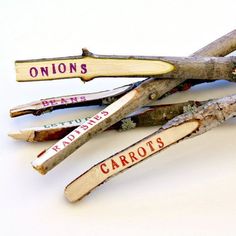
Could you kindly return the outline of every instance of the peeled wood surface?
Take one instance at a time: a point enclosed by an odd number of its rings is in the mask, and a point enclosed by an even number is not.
[[[141,77],[154,76],[160,78],[170,78],[174,79],[178,78],[191,79],[216,80],[220,79],[233,80],[232,73],[235,67],[236,60],[234,57],[228,58],[217,58],[213,57],[208,58],[198,57],[155,57],[133,56],[109,56],[95,55],[90,53],[88,56],[78,58],[62,59],[47,59],[32,61],[16,62],[16,69],[17,81],[22,82],[47,80],[67,78],[80,78],[85,81],[88,81],[94,78],[99,77]],[[86,70],[80,69],[79,71],[72,69],[72,64],[76,68],[77,65],[86,66]],[[60,65],[64,65],[63,73],[61,72]],[[57,69],[53,67],[58,67]]]
[[[104,160],[91,168],[68,185],[65,189],[65,196],[71,203],[81,199],[88,194],[95,188],[103,183],[113,176],[114,176],[146,159],[155,153],[181,140],[201,134],[219,125],[228,119],[236,115],[236,95],[234,95],[208,102],[208,103],[200,107],[194,112],[187,112],[172,119],[160,129],[156,132],[150,135],[127,148]]]
[[[18,106],[10,109],[10,117],[16,117],[28,114],[32,114],[37,116],[54,110],[67,108],[74,107],[78,107],[94,105],[106,105],[110,104],[135,87],[136,83],[131,84],[116,88],[112,90],[103,91],[92,93],[80,94],[76,94],[57,97],[47,98],[36,101]]]
[[[173,70],[174,66],[168,62],[164,62],[157,58],[149,57],[127,56],[109,56],[95,55],[85,50],[82,56],[75,57],[59,58],[46,59],[36,60],[20,61],[16,61],[15,65],[16,67],[16,71],[17,81],[22,82],[33,81],[48,80],[68,78],[80,78],[85,81],[88,81],[94,78],[99,77],[107,77],[138,76],[143,77],[162,74],[167,73]]]

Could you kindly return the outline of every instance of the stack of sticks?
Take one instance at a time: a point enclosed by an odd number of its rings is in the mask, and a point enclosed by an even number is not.
[[[56,144],[40,153],[32,163],[33,167],[42,174],[45,174],[76,150],[95,135],[109,129],[122,130],[128,130],[133,128],[162,125],[157,131],[134,144],[95,165],[69,184],[65,189],[65,196],[71,203],[81,199],[95,188],[103,183],[113,176],[135,165],[156,153],[178,142],[203,133],[220,124],[226,120],[236,115],[236,95],[205,101],[189,101],[181,103],[158,105],[152,105],[152,103],[163,97],[177,92],[186,90],[197,84],[221,79],[236,82],[236,57],[225,57],[236,49],[236,29],[206,46],[188,57],[183,58],[173,57],[160,57],[106,56],[95,55],[84,48],[82,56],[76,57],[59,58],[23,61],[16,61],[17,81],[33,81],[80,77],[86,81],[99,77],[136,76],[141,77],[150,76],[143,81],[121,87],[111,90],[87,94],[78,94],[40,100],[16,107],[10,110],[11,117],[16,117],[28,114],[39,115],[59,109],[96,105],[106,107],[94,116],[56,123],[22,130],[9,134],[13,138],[30,142],[40,142],[60,139]]]

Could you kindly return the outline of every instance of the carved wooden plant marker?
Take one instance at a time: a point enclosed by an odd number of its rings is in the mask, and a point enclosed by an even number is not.
[[[84,49],[82,56],[74,57],[47,59],[23,61],[16,61],[16,71],[17,81],[21,82],[34,81],[50,80],[68,78],[80,78],[84,81],[88,81],[95,78],[100,77],[141,77],[154,76],[160,78],[177,78],[181,77],[185,79],[194,79],[213,80],[224,79],[234,81],[233,73],[235,68],[236,58],[232,57],[221,58],[219,57],[152,57],[136,56],[105,56],[93,54]],[[79,64],[81,68],[78,70],[77,68]]]
[[[72,202],[82,199],[85,195],[89,194],[92,190],[106,181],[111,177],[116,175],[146,159],[152,155],[169,146],[187,138],[196,136],[205,132],[214,127],[218,126],[226,120],[236,115],[236,95],[220,99],[208,102],[208,103],[198,108],[194,113],[188,112],[176,117],[163,126],[161,129],[118,153],[104,160],[91,168],[68,185],[65,190],[65,195],[68,200]]]
[[[48,98],[22,105],[15,107],[10,110],[10,116],[15,117],[25,115],[27,114],[40,115],[44,113],[50,112],[54,110],[67,108],[74,107],[80,107],[93,105],[106,105],[110,104],[125,94],[130,91],[140,83],[135,83],[116,88],[112,90],[103,91],[92,93],[80,94],[76,94],[57,97]]]

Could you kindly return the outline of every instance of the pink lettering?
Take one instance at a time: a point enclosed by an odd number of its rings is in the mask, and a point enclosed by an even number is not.
[[[58,66],[58,71],[61,73],[65,73],[66,69],[66,65],[64,63],[60,63]]]
[[[93,117],[94,119],[99,120],[102,118],[101,116],[97,115]]]
[[[65,98],[61,98],[60,103],[63,104],[67,104],[67,100]]]
[[[48,101],[44,100],[43,99],[42,104],[45,108],[46,107],[50,105]]]
[[[75,138],[75,136],[71,134],[66,137],[71,141],[73,141]]]
[[[90,120],[86,123],[90,125],[96,124],[96,122],[94,120]]]
[[[59,149],[58,145],[56,145],[52,147],[53,150],[57,152],[60,151],[60,147]]]
[[[76,97],[70,97],[71,103],[77,103],[78,102],[78,98]]]

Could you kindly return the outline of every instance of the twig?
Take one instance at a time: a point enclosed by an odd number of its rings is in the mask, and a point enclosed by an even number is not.
[[[234,30],[218,39],[194,53],[193,52],[192,56],[225,56],[231,53],[236,50],[236,30]],[[179,80],[180,85],[173,85],[173,89],[169,91],[166,95],[164,93],[163,96],[165,96],[174,93],[177,91],[182,91],[182,89],[186,90],[193,86],[197,84],[200,84],[204,82],[210,82],[208,81],[200,81],[189,80],[182,82]]]
[[[43,99],[26,104],[15,107],[10,110],[10,117],[16,117],[28,114],[32,114],[37,116],[54,110],[74,107],[78,107],[98,105],[108,105],[110,104],[131,90],[139,84],[135,83],[112,89],[114,90],[109,90],[92,93],[68,95],[64,96]]]
[[[228,119],[236,115],[236,95],[234,95],[211,101],[195,110],[195,112],[188,112],[178,116],[171,120],[156,132],[148,136],[136,143],[95,165],[68,185],[65,190],[65,196],[71,203],[81,199],[92,191],[92,190],[106,181],[110,178],[122,172],[135,165],[169,146],[185,139],[199,135],[219,125]]]

